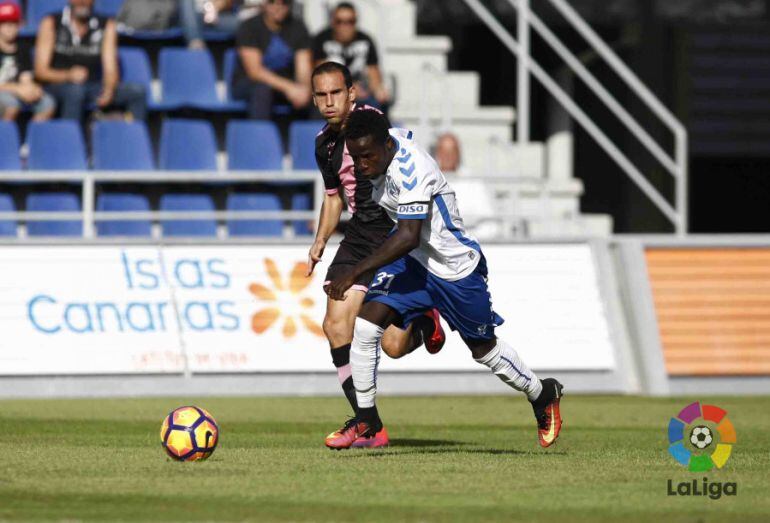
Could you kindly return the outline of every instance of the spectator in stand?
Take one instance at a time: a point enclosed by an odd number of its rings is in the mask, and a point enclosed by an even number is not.
[[[35,53],[35,76],[46,84],[46,90],[56,98],[61,109],[61,118],[81,120],[84,110],[93,104],[100,109],[123,105],[135,119],[143,120],[146,116],[146,96],[144,87],[140,85],[119,83],[116,24],[114,20],[96,15],[93,10],[94,0],[71,0],[61,13],[46,16],[41,22],[38,30]]]
[[[434,156],[442,172],[447,173],[453,173],[458,175],[467,174],[461,166],[461,153],[459,140],[454,134],[447,132],[439,136],[436,143]]]
[[[350,2],[342,2],[336,6],[331,15],[331,27],[324,30],[314,38],[313,47],[315,66],[326,61],[332,61],[346,65],[351,72],[357,92],[357,99],[359,103],[376,107],[382,110],[386,109],[391,100],[390,94],[384,85],[380,69],[376,47],[372,39],[365,33],[357,30],[357,15],[355,7]]]
[[[234,98],[247,101],[249,118],[266,120],[271,118],[275,108],[289,106],[288,112],[294,117],[306,117],[311,99],[310,79],[312,71],[311,42],[308,32],[303,22],[291,17],[291,0],[265,0],[262,5],[262,13],[242,22],[236,34],[236,43],[239,59],[233,78],[232,91]]]
[[[5,120],[15,120],[22,109],[31,109],[34,115],[32,120],[39,121],[50,119],[54,114],[56,105],[52,97],[43,91],[42,87],[34,82],[30,51],[29,46],[23,44],[18,41],[19,26],[21,19],[21,9],[16,3],[3,0],[0,4],[0,117]]]
[[[234,36],[239,24],[238,11],[245,1],[241,0],[179,0],[179,9],[180,21],[188,47],[192,49],[202,49],[206,47],[203,37],[203,30],[211,29]]]

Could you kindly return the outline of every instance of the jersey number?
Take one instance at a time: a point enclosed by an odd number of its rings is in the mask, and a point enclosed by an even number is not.
[[[389,289],[392,283],[395,276],[394,274],[390,274],[384,271],[379,273],[375,276],[375,280],[372,287],[376,287],[382,285],[387,279],[387,282],[384,287],[385,290]]]

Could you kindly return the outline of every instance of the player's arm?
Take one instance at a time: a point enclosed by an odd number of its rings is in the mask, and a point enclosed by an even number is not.
[[[422,224],[425,218],[417,219],[403,219],[399,218],[396,232],[392,235],[378,248],[369,256],[360,262],[344,277],[332,282],[326,287],[326,291],[330,298],[337,300],[344,300],[345,293],[362,274],[376,269],[403,257],[420,245]]]
[[[308,277],[313,271],[315,266],[321,259],[327,243],[329,239],[336,229],[340,220],[343,207],[343,203],[340,194],[337,192],[332,194],[326,193],[321,208],[318,227],[315,240],[309,252],[308,261]]]

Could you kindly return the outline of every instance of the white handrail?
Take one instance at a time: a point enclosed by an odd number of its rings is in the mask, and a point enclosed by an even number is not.
[[[530,140],[530,82],[528,70],[529,68],[528,62],[531,54],[530,45],[530,34],[528,16],[531,11],[529,7],[529,0],[520,0],[525,8],[519,11],[519,15],[517,18],[517,33],[518,41],[522,51],[517,60],[517,113],[516,134],[518,145],[526,145]]]
[[[678,213],[633,164],[594,122],[548,74],[530,55],[526,63],[529,70],[570,114],[575,118],[642,191],[675,226],[677,232],[683,234],[685,224],[684,217]],[[464,0],[466,4],[477,14],[498,37],[517,57],[521,57],[523,53],[522,49],[493,15],[477,0]]]
[[[650,152],[666,169],[671,174],[676,176],[681,174],[681,170],[674,159],[672,159],[637,121],[597,79],[545,24],[535,13],[530,11],[527,15],[533,27],[554,50],[594,92],[620,120],[640,141]],[[516,5],[517,0],[508,0],[512,5]]]
[[[674,133],[682,133],[686,135],[687,131],[683,125],[662,103],[637,76],[616,54],[570,5],[563,0],[549,0],[554,6],[592,46],[602,58],[604,58],[633,91],[637,93],[646,104]]]

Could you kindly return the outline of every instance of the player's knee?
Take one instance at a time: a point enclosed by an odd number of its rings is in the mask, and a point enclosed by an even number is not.
[[[336,347],[350,343],[353,333],[353,325],[345,318],[341,318],[331,317],[327,315],[324,320],[322,325],[324,333],[332,346]]]
[[[393,359],[398,359],[404,356],[409,352],[404,344],[383,337],[381,345],[384,353],[389,357]]]
[[[464,339],[465,343],[471,351],[472,357],[477,360],[482,358],[485,356],[496,346],[497,342],[496,338],[489,340],[476,340]]]
[[[354,350],[357,346],[359,350],[368,351],[376,351],[377,343],[382,337],[384,329],[381,327],[363,318],[357,318],[354,327],[354,338],[355,342],[350,350]]]

